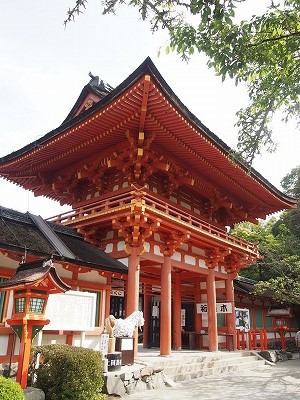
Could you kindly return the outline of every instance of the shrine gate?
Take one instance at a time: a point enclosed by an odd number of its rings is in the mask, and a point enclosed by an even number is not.
[[[235,335],[235,324],[233,280],[241,269],[256,261],[258,255],[256,246],[230,235],[229,228],[241,221],[255,222],[275,212],[294,207],[296,202],[276,189],[257,172],[232,159],[229,147],[198,120],[179,100],[148,57],[136,70],[114,90],[94,76],[85,87],[62,125],[25,147],[0,159],[0,176],[34,192],[35,196],[45,196],[71,206],[73,210],[50,220],[75,228],[90,243],[102,249],[128,266],[128,275],[119,280],[118,287],[113,285],[113,275],[107,276],[107,284],[124,294],[124,305],[125,316],[142,307],[146,323],[143,336],[144,346],[159,345],[161,355],[169,355],[172,349],[182,348],[182,331],[207,333],[207,345],[210,351],[218,350],[219,339],[217,306],[219,302],[227,304],[230,311],[225,316],[226,334]],[[198,312],[201,303],[207,304],[207,313]],[[110,299],[106,298],[106,317],[110,311]]]

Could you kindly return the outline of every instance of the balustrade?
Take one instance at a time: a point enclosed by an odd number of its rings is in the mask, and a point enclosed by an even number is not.
[[[158,195],[154,195],[145,188],[134,190],[130,189],[116,194],[104,199],[93,199],[77,208],[47,219],[53,222],[76,226],[76,221],[82,218],[91,216],[100,215],[106,213],[115,213],[121,210],[129,210],[135,201],[141,201],[148,213],[151,212],[161,217],[172,220],[176,223],[182,223],[188,229],[204,232],[212,237],[219,238],[227,242],[252,252],[256,252],[256,245],[246,242],[227,233],[226,230],[221,228],[211,221],[204,217],[199,217],[191,211],[185,211],[181,206],[173,204],[169,201]]]

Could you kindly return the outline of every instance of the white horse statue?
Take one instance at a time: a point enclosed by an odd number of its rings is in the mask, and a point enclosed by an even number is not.
[[[143,311],[134,311],[130,316],[125,319],[115,319],[113,333],[114,337],[133,337],[134,333],[136,327],[140,327],[144,325]]]

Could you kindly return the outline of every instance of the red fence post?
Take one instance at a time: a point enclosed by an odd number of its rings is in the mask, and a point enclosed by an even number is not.
[[[240,350],[240,344],[241,346],[240,341],[240,330],[238,329],[236,329],[236,342],[237,350]]]

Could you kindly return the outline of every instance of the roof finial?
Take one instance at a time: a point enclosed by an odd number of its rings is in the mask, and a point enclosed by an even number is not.
[[[99,82],[99,78],[98,76],[94,76],[90,71],[88,74],[91,78],[90,82],[89,83],[90,85],[97,86],[98,88]]]

